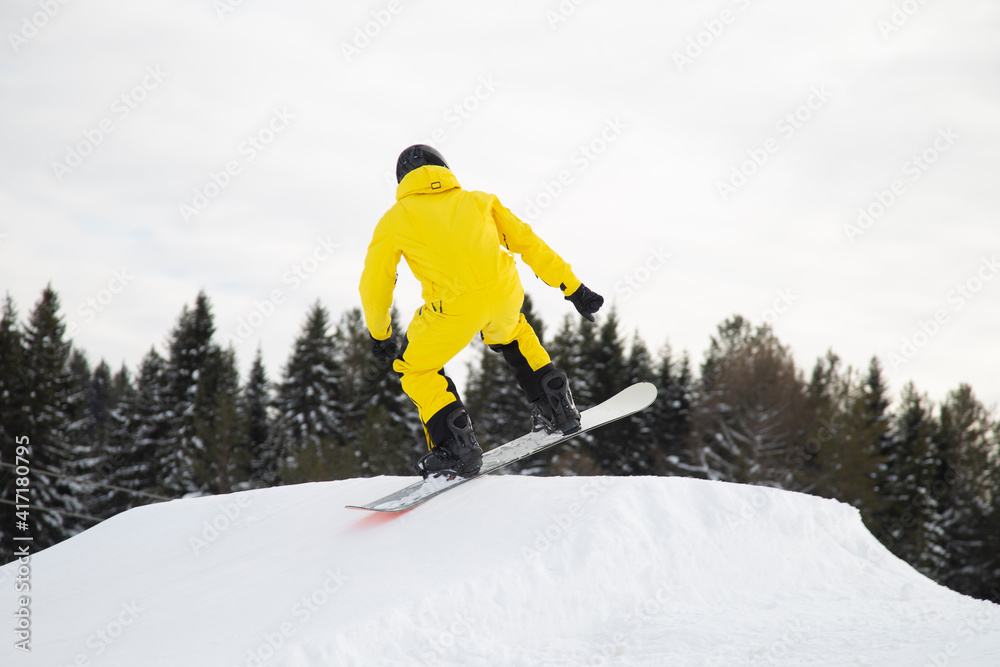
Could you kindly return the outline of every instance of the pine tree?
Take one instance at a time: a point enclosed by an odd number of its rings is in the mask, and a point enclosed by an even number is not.
[[[578,316],[567,314],[563,319],[562,323],[555,337],[547,344],[546,349],[555,365],[567,373],[577,404],[581,405],[582,401],[589,400],[584,379],[580,377],[580,372],[584,363],[582,350],[584,338],[584,332],[591,332],[591,328],[585,329],[580,325]]]
[[[887,396],[888,391],[883,377],[881,364],[876,356],[871,358],[865,383],[864,390],[864,398],[865,412],[869,419],[871,425],[880,427],[876,431],[878,435],[880,444],[884,444],[888,428],[890,400]]]
[[[163,455],[175,448],[174,418],[170,410],[173,403],[170,393],[167,361],[152,347],[141,361],[134,388],[124,367],[114,378],[121,398],[111,414],[110,452],[105,460],[110,469],[107,475],[108,484],[127,490],[105,489],[101,516],[107,516],[148,503],[153,499],[148,495],[168,497],[171,492],[165,484],[167,459]]]
[[[21,375],[25,352],[23,338],[15,306],[12,299],[8,293],[0,320],[0,464],[5,464],[0,470],[0,497],[13,502],[15,498],[15,476],[7,466],[15,465],[17,444],[30,436],[29,387]],[[15,506],[0,503],[0,564],[13,559],[13,542],[7,538],[15,524]]]
[[[881,502],[871,527],[878,539],[897,556],[930,576],[938,574],[943,568],[938,498],[933,492],[939,457],[934,437],[938,427],[932,413],[932,406],[926,397],[918,393],[911,382],[903,388],[899,407],[889,425],[883,451],[884,461],[877,479]]]
[[[215,329],[210,302],[204,292],[199,292],[192,310],[185,305],[168,342],[169,355],[166,370],[168,409],[173,437],[162,457],[165,489],[170,496],[179,497],[184,495],[206,493],[218,488],[221,481],[217,476],[217,466],[210,460],[216,454],[205,451],[206,445],[204,439],[206,425],[220,424],[223,429],[233,428],[228,415],[223,417],[218,414],[220,410],[234,410],[232,405],[221,406],[216,403],[216,391],[227,392],[231,389],[224,352],[212,341]]]
[[[618,320],[616,310],[612,308],[597,327],[581,319],[579,323],[581,336],[580,347],[582,364],[577,373],[577,377],[585,380],[586,391],[581,392],[584,396],[583,407],[590,407],[606,400],[626,387],[629,382],[625,361],[625,344],[618,329]],[[592,335],[595,330],[597,335]]]
[[[554,364],[567,374],[576,405],[581,411],[595,404],[592,366],[586,354],[595,347],[594,325],[581,319],[578,315],[567,313],[559,330],[546,348]],[[584,439],[589,435],[585,434],[550,449],[545,457],[535,457],[536,469],[546,475],[580,475],[601,474],[602,470],[593,457]]]
[[[806,437],[797,439],[785,458],[793,482],[790,489],[814,494],[828,472],[822,468],[826,461],[820,457],[825,443],[830,441],[839,428],[838,395],[844,383],[840,368],[840,358],[830,350],[824,357],[818,358],[814,366],[808,383],[805,387],[804,411],[808,415]]]
[[[72,464],[77,458],[71,431],[71,413],[76,396],[74,381],[69,365],[72,347],[70,342],[64,340],[65,325],[58,312],[60,308],[58,296],[48,285],[32,312],[24,332],[24,352],[21,375],[28,387],[28,414],[26,435],[30,436],[31,454],[31,500],[33,504],[46,509],[33,511],[37,532],[34,542],[36,548],[50,546],[78,532],[83,527],[78,516],[84,509],[82,501],[87,495],[87,486],[69,476],[73,473]]]
[[[193,453],[192,462],[195,481],[199,490],[213,494],[228,493],[238,487],[243,487],[249,476],[250,452],[246,444],[246,427],[239,403],[240,399],[239,382],[235,350],[231,347],[223,351],[216,350],[208,357],[204,370],[199,376],[195,399],[196,417],[194,422],[197,446]]]
[[[858,507],[869,526],[874,525],[881,503],[878,491],[878,475],[885,458],[884,449],[887,424],[885,389],[877,359],[872,359],[867,377],[862,380],[850,367],[842,375],[837,373],[837,359],[832,357],[829,381],[825,383],[823,400],[818,406],[819,425],[812,432],[810,451],[813,455],[814,473],[810,489],[812,493],[841,500]]]
[[[131,402],[135,393],[127,368],[123,365],[121,369],[111,377],[106,362],[102,362],[95,371],[95,378],[108,372],[107,394],[109,398],[107,403],[106,421],[103,426],[104,431],[100,450],[94,453],[89,479],[92,486],[91,496],[88,501],[88,513],[97,517],[108,518],[133,506],[120,490],[114,488],[119,482],[130,483],[131,479],[123,479],[121,472],[124,461],[121,454],[122,409]],[[104,385],[103,379],[94,383],[99,387]],[[101,395],[103,389],[97,389],[97,394]]]
[[[619,475],[646,475],[657,474],[666,468],[664,454],[655,435],[656,415],[652,407],[615,423],[604,429],[603,442],[605,460],[601,462],[605,473]],[[628,357],[623,365],[624,374],[622,380],[623,388],[638,382],[652,382],[656,381],[651,354],[636,332],[632,340]]]
[[[106,493],[103,487],[113,469],[113,462],[108,460],[111,449],[112,413],[119,400],[115,393],[111,371],[103,359],[92,372],[83,353],[74,350],[71,358],[70,367],[75,380],[77,401],[73,402],[71,419],[73,426],[71,430],[77,454],[69,468],[74,476],[85,482],[89,488],[87,496],[81,499],[89,515],[103,517],[101,510]]]
[[[272,423],[271,406],[273,400],[262,357],[262,352],[259,347],[252,365],[247,383],[242,392],[241,399],[241,409],[246,429],[245,435],[248,463],[248,481],[254,486],[275,486],[279,481],[279,475],[282,453],[275,448],[275,443],[271,436]]]
[[[992,484],[995,480],[993,472],[999,445],[996,436],[996,426],[991,414],[976,398],[970,386],[963,384],[949,394],[940,408],[939,427],[934,437],[938,450],[939,458],[932,490],[938,498],[938,511],[940,515],[944,552],[944,563],[939,581],[955,590],[978,597],[987,597],[990,590],[982,586],[989,574],[984,568],[984,546],[996,544],[996,538],[987,538],[985,532],[990,525],[990,513],[996,488]]]
[[[599,326],[595,327],[584,320],[580,320],[581,346],[581,363],[577,370],[575,387],[581,387],[579,398],[573,393],[580,411],[599,404],[627,386],[628,380],[625,358],[625,345],[619,332],[616,311],[612,308]],[[598,428],[574,439],[574,445],[583,449],[601,474],[631,473],[633,465],[625,463],[630,456],[626,454],[624,460],[619,460],[623,429],[634,422],[624,420],[614,424]]]
[[[94,415],[95,425],[95,441],[102,443],[106,442],[106,436],[110,420],[110,412],[120,401],[121,397],[109,365],[102,359],[94,369],[90,389],[89,400],[90,412]]]
[[[0,319],[0,418],[0,432],[4,437],[4,443],[14,438],[17,431],[12,428],[23,416],[27,395],[26,386],[19,373],[23,363],[24,350],[23,345],[23,336],[19,325],[15,304],[8,293]]]
[[[861,513],[869,526],[875,525],[875,518],[882,509],[884,502],[881,497],[879,481],[888,459],[889,433],[891,417],[887,386],[883,377],[881,365],[877,357],[872,357],[855,411],[860,414],[861,421],[860,436],[862,438],[861,449],[870,455],[870,460],[865,461],[865,479],[862,483],[863,489],[859,497],[868,496],[869,500]]]
[[[973,559],[981,564],[981,579],[978,596],[1000,604],[1000,418],[993,420],[987,439],[994,444],[987,482],[992,490],[990,505],[985,515],[980,534],[982,542]]]
[[[398,376],[392,369],[392,362],[381,362],[372,356],[371,339],[360,308],[352,308],[343,315],[335,335],[343,378],[341,403],[345,406],[345,419],[342,429],[346,443],[344,450],[347,467],[353,469],[357,475],[408,475],[413,473],[412,465],[426,450],[426,442],[416,409],[401,388]],[[393,330],[400,339],[406,337],[398,323],[398,312],[394,308],[391,312],[391,323]]]
[[[889,420],[889,400],[880,362],[874,356],[870,362],[867,374],[863,382],[858,388],[851,411],[854,421],[855,442],[854,447],[857,464],[851,492],[854,498],[844,497],[845,502],[851,502],[860,507],[863,518],[870,526],[874,523],[873,518],[881,509],[882,502],[879,496],[878,479],[887,459]]]
[[[276,397],[277,420],[273,433],[276,448],[286,453],[281,480],[286,483],[333,479],[349,476],[342,467],[344,462],[340,449],[344,444],[343,427],[344,417],[341,396],[342,371],[337,359],[338,355],[330,328],[328,312],[317,302],[309,311],[300,335],[296,341]]]
[[[675,364],[671,347],[667,343],[662,350],[653,381],[658,390],[657,400],[648,409],[652,434],[658,454],[659,466],[655,474],[684,475],[696,470],[690,449],[692,385],[689,358],[685,355],[679,364]]]

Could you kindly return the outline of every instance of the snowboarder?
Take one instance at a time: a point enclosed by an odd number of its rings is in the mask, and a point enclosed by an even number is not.
[[[521,312],[524,294],[512,253],[518,253],[542,281],[561,290],[582,316],[591,321],[605,300],[582,284],[569,265],[527,226],[500,203],[495,195],[462,189],[440,152],[421,143],[404,149],[396,163],[396,202],[376,225],[360,282],[360,294],[375,358],[392,362],[406,394],[417,406],[430,449],[415,465],[424,477],[439,472],[451,472],[461,476],[474,475],[481,466],[482,452],[474,433],[472,420],[443,367],[478,334],[491,349],[501,352],[532,408],[532,428],[569,433],[580,428],[580,415],[574,403],[566,374],[555,366]],[[398,263],[401,255],[422,285],[423,306],[416,311],[400,347],[391,326],[390,313]]]

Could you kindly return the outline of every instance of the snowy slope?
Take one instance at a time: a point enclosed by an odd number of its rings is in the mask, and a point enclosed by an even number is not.
[[[401,477],[310,484],[158,504],[129,511],[31,559],[32,653],[16,652],[8,630],[0,650],[0,664],[54,667],[224,667],[357,665],[797,665],[897,667],[1000,666],[1000,607],[952,593],[928,580],[888,553],[864,528],[855,510],[840,503],[787,492],[678,478],[536,478],[497,476],[474,481],[403,515],[378,515],[344,509],[345,504],[374,499],[406,483]],[[14,565],[0,569],[0,617],[12,624]]]

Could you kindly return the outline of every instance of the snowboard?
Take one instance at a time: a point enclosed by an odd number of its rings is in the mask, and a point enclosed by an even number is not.
[[[581,412],[581,428],[571,434],[532,432],[484,453],[480,471],[475,475],[467,477],[430,476],[384,497],[362,505],[348,505],[347,508],[384,512],[401,512],[412,508],[440,494],[464,483],[493,472],[598,427],[639,412],[652,404],[657,394],[657,388],[651,383],[641,382],[627,388],[598,405]]]

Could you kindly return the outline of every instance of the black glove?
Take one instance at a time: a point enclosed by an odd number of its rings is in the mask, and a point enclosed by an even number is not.
[[[571,302],[582,316],[592,322],[596,321],[593,315],[600,309],[604,302],[604,298],[582,284],[570,295],[564,298]]]
[[[372,337],[372,352],[376,359],[383,362],[390,361],[395,357],[398,352],[399,346],[394,334],[391,334],[386,340],[377,340]]]

